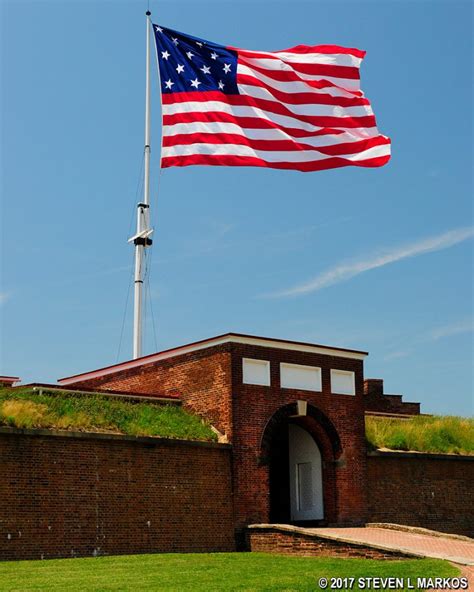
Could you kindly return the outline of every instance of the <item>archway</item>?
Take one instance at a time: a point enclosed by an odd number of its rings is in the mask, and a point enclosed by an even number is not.
[[[271,418],[267,424],[262,437],[261,446],[261,461],[269,467],[269,490],[270,522],[275,523],[317,524],[335,521],[336,503],[335,464],[342,452],[340,440],[336,429],[328,417],[315,407],[308,403],[306,415],[296,415],[296,403],[281,407]]]

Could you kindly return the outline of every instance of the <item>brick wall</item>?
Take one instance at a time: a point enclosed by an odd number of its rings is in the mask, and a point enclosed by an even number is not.
[[[73,385],[86,388],[124,391],[149,395],[178,395],[188,408],[209,420],[218,429],[231,440],[232,436],[232,418],[230,360],[230,343],[211,348],[177,356],[138,367],[120,371],[101,377],[78,382]]]
[[[0,434],[0,559],[31,559],[131,553],[229,551],[234,550],[230,457],[230,447],[223,445],[145,438],[83,434],[54,435],[45,431],[24,431],[2,428]]]
[[[364,403],[366,411],[369,411],[381,413],[409,415],[420,415],[420,403],[416,402],[404,402],[402,395],[394,395],[384,393],[383,379],[364,379]]]
[[[331,442],[324,429],[313,422],[312,432],[323,454],[323,470],[325,519],[326,523],[349,524],[362,523],[366,517],[366,452],[364,414],[365,405],[362,360],[284,349],[238,343],[226,343],[126,370],[76,383],[83,388],[97,388],[149,394],[174,395],[179,394],[184,406],[211,421],[233,443],[233,475],[235,524],[238,530],[248,524],[270,522],[269,467],[262,459],[261,445],[267,424],[280,408],[303,399],[320,411],[332,424],[341,442],[342,453],[335,456],[330,450]],[[322,371],[322,393],[280,388],[280,362],[300,364],[320,367]],[[269,360],[271,365],[271,386],[266,387],[242,384],[242,361],[243,357]],[[356,396],[331,394],[330,369],[350,370],[355,373]],[[311,426],[304,425],[305,429],[311,430]]]
[[[415,453],[371,453],[368,457],[368,480],[367,485],[369,522],[386,522],[427,528],[444,532],[474,536],[474,457],[461,457],[445,455],[431,455]]]
[[[247,529],[248,548],[254,552],[260,552],[307,556],[354,558],[385,559],[398,559],[411,556],[398,551],[383,550],[360,544],[317,536],[313,533],[307,534],[300,532],[288,532],[278,526],[272,527],[267,528]]]

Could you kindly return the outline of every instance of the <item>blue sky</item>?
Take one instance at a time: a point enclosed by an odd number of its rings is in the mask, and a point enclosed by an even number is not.
[[[384,377],[386,390],[423,403],[424,412],[472,414],[473,239],[471,2],[444,1],[200,1],[150,1],[154,22],[216,42],[250,49],[277,50],[300,44],[339,44],[368,50],[362,68],[362,89],[371,100],[381,132],[393,138],[393,160],[383,169],[346,168],[313,173],[248,168],[196,167],[166,169],[159,178],[159,98],[154,74],[152,141],[153,223],[155,227],[147,310],[146,353],[229,331],[234,331],[369,350],[365,377]],[[128,243],[140,190],[144,109],[144,2],[1,1],[2,148],[1,161],[2,230],[0,307],[2,339],[0,373],[20,376],[26,381],[49,381],[131,357],[131,293],[121,336],[134,251]]]

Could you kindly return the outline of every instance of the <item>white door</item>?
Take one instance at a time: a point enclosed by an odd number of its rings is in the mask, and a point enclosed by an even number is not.
[[[291,521],[317,520],[324,518],[323,503],[321,456],[318,446],[308,432],[299,426],[289,424],[289,457]]]

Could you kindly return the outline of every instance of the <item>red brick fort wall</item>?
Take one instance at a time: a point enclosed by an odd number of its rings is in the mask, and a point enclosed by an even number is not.
[[[0,433],[1,478],[0,483],[0,560],[27,559],[137,553],[234,551],[230,447],[225,445],[93,434],[55,435],[50,432],[1,428]]]
[[[370,522],[386,522],[427,528],[444,532],[474,536],[474,457],[458,457],[454,455],[443,455],[412,453],[370,453],[368,460],[368,509]]]

